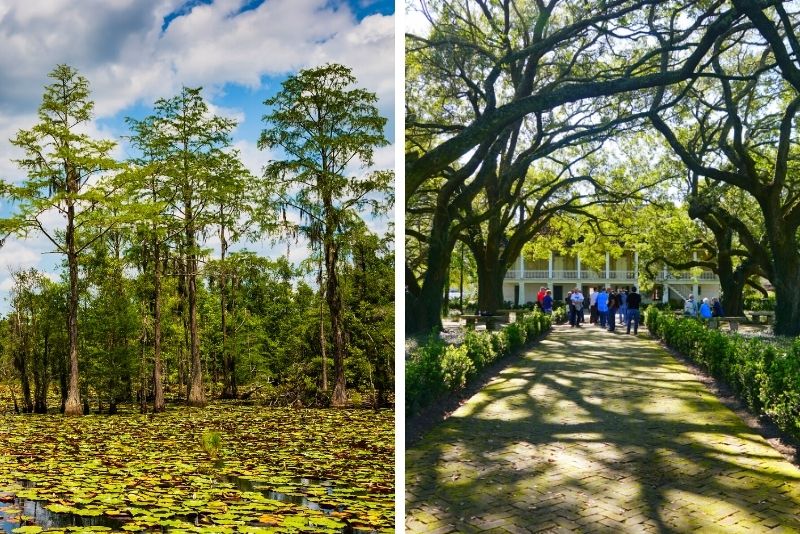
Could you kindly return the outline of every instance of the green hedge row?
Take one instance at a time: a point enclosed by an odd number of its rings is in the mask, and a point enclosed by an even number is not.
[[[675,316],[650,307],[646,313],[646,325],[652,334],[696,363],[703,367],[714,376],[726,382],[734,391],[738,398],[756,413],[768,415],[784,431],[800,440],[800,338],[785,346],[764,340],[726,334],[720,331],[707,329],[700,321]]]
[[[525,343],[534,339],[551,328],[551,317],[538,312],[534,312],[496,332],[486,332],[468,331],[465,335],[464,341],[460,346],[448,345],[436,335],[432,335],[425,344],[419,347],[406,362],[405,374],[406,406],[406,416],[414,415],[444,394],[461,390],[478,371],[496,360],[517,350]]]

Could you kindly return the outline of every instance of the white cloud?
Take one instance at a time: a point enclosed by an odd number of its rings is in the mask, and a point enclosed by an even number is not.
[[[132,0],[105,2],[98,0],[64,0],[31,3],[26,0],[8,0],[0,14],[0,108],[7,112],[22,109],[30,111],[37,107],[47,76],[56,63],[65,62],[73,65],[90,80],[98,116],[107,116],[138,102],[148,104],[156,98],[171,95],[182,85],[216,86],[233,81],[257,89],[263,76],[284,74],[325,61],[340,61],[354,68],[361,84],[382,95],[382,108],[390,110],[393,82],[393,16],[371,15],[359,22],[345,4],[332,3],[325,0],[267,0],[256,9],[235,15],[244,2],[240,0],[219,0],[210,5],[195,6],[190,13],[175,18],[162,34],[163,17],[176,7],[176,2],[139,2]]]
[[[158,98],[173,96],[181,87],[202,85],[214,112],[240,121],[261,119],[219,103],[225,85],[232,83],[263,91],[264,77],[278,77],[327,62],[340,62],[352,68],[360,86],[377,93],[382,115],[391,116],[394,112],[394,16],[372,15],[359,21],[345,2],[325,0],[266,0],[257,8],[237,14],[246,0],[216,0],[210,5],[199,5],[173,19],[163,32],[164,18],[184,4],[184,0],[112,0],[50,0],[46,2],[7,0],[0,2],[0,179],[20,180],[25,174],[10,160],[22,154],[7,142],[21,128],[28,128],[37,122],[36,114],[49,73],[59,63],[69,63],[89,80],[97,119],[108,118],[135,105],[149,106]],[[0,250],[0,292],[9,281],[2,271],[12,265],[35,266],[47,272],[56,269],[58,257],[44,237],[33,237],[23,242],[10,239]],[[236,131],[234,145],[240,152],[244,164],[258,176],[269,159],[277,157],[275,152],[257,150],[256,139],[241,139]],[[271,245],[246,245],[274,258],[289,251],[292,261],[300,261],[309,254],[306,243]],[[394,167],[394,146],[376,150],[375,168]],[[114,126],[101,126],[96,121],[85,128],[93,138],[115,138]],[[113,155],[123,159],[126,150],[122,141]],[[48,217],[48,224],[58,224],[54,217]]]

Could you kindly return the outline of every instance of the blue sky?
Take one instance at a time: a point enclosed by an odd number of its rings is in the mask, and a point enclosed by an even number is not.
[[[262,102],[279,90],[281,81],[301,69],[334,61],[351,67],[361,86],[378,94],[381,113],[390,120],[385,135],[393,141],[394,81],[394,1],[380,0],[118,0],[109,3],[96,0],[49,0],[45,2],[6,0],[0,3],[0,178],[17,181],[24,176],[11,159],[19,155],[8,141],[21,128],[30,128],[36,121],[36,112],[49,71],[58,63],[70,64],[89,80],[97,114],[89,132],[95,137],[118,140],[127,133],[124,117],[144,117],[156,99],[175,95],[182,85],[204,87],[204,95],[216,113],[238,119],[239,125],[234,134],[234,146],[241,151],[243,162],[256,174],[271,156],[257,149],[256,144],[266,109]],[[58,259],[43,238],[32,237],[21,241],[9,240],[0,250],[0,308],[4,309],[10,269],[33,267],[53,273]],[[394,146],[376,151],[375,168],[394,168]],[[276,253],[267,242],[247,245],[270,254]],[[304,246],[293,246],[294,261],[304,257]],[[376,229],[385,229],[388,220],[372,222]],[[128,155],[122,142],[117,154],[121,159]],[[9,205],[0,207],[0,214],[8,214]]]

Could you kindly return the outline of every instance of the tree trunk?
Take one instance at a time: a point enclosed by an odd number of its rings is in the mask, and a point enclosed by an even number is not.
[[[730,316],[743,316],[744,312],[743,305],[744,301],[743,296],[743,289],[747,279],[740,281],[733,273],[723,272],[721,269],[718,273],[722,295],[721,302],[725,315]]]
[[[796,239],[792,235],[782,238],[787,243],[782,247],[772,247],[774,258],[774,278],[773,283],[775,288],[776,302],[774,331],[776,335],[781,335],[794,337],[800,335],[800,290],[800,260],[798,256]]]
[[[162,356],[161,351],[162,334],[161,319],[162,312],[161,277],[161,268],[162,268],[159,243],[156,224],[154,223],[152,230],[153,265],[153,346],[154,356],[153,379],[153,413],[160,413],[165,411],[165,402],[163,382]],[[151,188],[154,203],[157,199],[157,189],[154,182]]]
[[[493,314],[504,306],[503,293],[503,284],[506,270],[505,266],[501,266],[501,261],[495,258],[480,258],[476,257],[477,272],[478,278],[478,309]]]
[[[186,229],[187,254],[186,271],[190,345],[191,363],[191,381],[187,403],[191,406],[202,407],[207,403],[203,387],[201,361],[200,357],[199,336],[197,317],[197,267],[198,263],[196,249],[195,233],[191,223]],[[187,210],[187,218],[191,221],[191,204]]]
[[[320,323],[319,332],[319,338],[322,363],[322,391],[328,391],[327,360],[326,340],[324,328],[324,309],[323,311],[324,301],[322,295],[324,279],[322,273],[322,260],[319,265],[318,280],[321,293],[320,296],[320,315],[319,319]]]
[[[47,413],[47,396],[49,381],[49,364],[50,354],[49,331],[43,332],[43,350],[41,358],[34,367],[34,413],[42,414]]]
[[[800,335],[800,268],[800,252],[798,251],[797,226],[787,224],[782,215],[783,211],[781,205],[780,189],[774,188],[758,200],[765,220],[766,232],[772,254],[773,267],[772,272],[773,280],[771,280],[775,288],[776,301],[774,334],[794,337]]]
[[[344,368],[345,350],[345,343],[342,312],[342,302],[339,288],[338,275],[336,271],[336,265],[338,257],[338,250],[333,240],[333,229],[332,225],[324,245],[326,273],[326,297],[331,319],[331,330],[334,353],[334,387],[332,401],[332,406],[341,407],[346,405],[347,400]]]
[[[27,371],[27,356],[25,350],[16,350],[14,358],[14,367],[18,370],[22,391],[23,413],[32,413],[34,409],[31,393],[30,383]]]
[[[221,335],[221,345],[223,369],[223,390],[222,397],[228,399],[236,399],[238,396],[238,387],[236,379],[236,368],[235,355],[227,346],[227,336],[228,332],[227,315],[228,301],[227,297],[228,285],[228,281],[225,262],[228,245],[225,235],[225,227],[223,223],[220,226],[221,259],[220,264],[221,268],[219,277],[220,291]],[[222,213],[220,213],[220,219],[222,219]]]
[[[437,213],[434,218],[430,235],[427,266],[420,291],[411,304],[414,311],[414,323],[406,328],[409,333],[429,333],[433,330],[441,332],[442,326],[441,314],[442,310],[444,289],[448,282],[449,267],[452,251],[455,245],[455,240],[450,235],[449,228],[450,218],[447,213]]]
[[[162,373],[162,350],[161,345],[162,337],[161,318],[162,312],[161,308],[162,304],[161,300],[161,269],[160,246],[158,242],[154,239],[154,276],[153,315],[154,325],[153,340],[154,352],[153,389],[154,393],[153,408],[154,413],[159,413],[165,411],[165,402]]]
[[[67,224],[65,236],[66,241],[69,278],[69,290],[67,318],[69,365],[69,374],[66,403],[64,409],[64,414],[68,416],[75,416],[83,414],[79,385],[78,348],[78,306],[79,302],[78,287],[78,256],[76,251],[75,232],[74,224],[75,212],[73,203],[69,201],[67,212]],[[69,192],[77,192],[77,179],[72,172],[68,172]]]

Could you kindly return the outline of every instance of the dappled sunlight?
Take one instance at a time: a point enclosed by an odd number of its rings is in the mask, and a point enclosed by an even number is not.
[[[484,405],[479,412],[469,414],[469,408],[465,407],[464,411],[460,410],[453,416],[460,417],[466,417],[470,415],[479,418],[490,420],[501,418],[507,421],[518,420],[529,418],[533,414],[529,400],[525,394],[518,394],[493,400]]]
[[[707,392],[700,383],[655,344],[640,339],[613,337],[602,348],[579,339],[577,332],[556,328],[549,338],[510,367],[407,453],[407,513],[416,519],[409,525],[426,525],[426,532],[450,525],[453,532],[488,530],[514,525],[538,531],[556,527],[581,533],[589,528],[599,532],[738,532],[747,524],[753,532],[771,522],[800,532],[800,521],[792,511],[800,510],[800,472]]]

